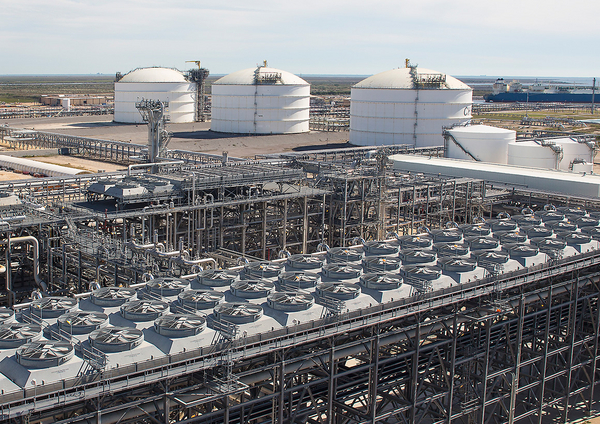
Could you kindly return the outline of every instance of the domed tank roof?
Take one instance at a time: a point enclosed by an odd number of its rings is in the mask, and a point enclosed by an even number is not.
[[[310,85],[305,80],[289,72],[278,69],[265,66],[260,66],[256,68],[249,68],[234,72],[221,78],[213,83],[213,85],[254,85],[257,77],[260,85]]]
[[[425,78],[438,76],[443,77],[444,82],[434,87],[436,89],[472,90],[469,86],[455,78],[437,71],[421,68],[398,68],[379,73],[367,78],[353,86],[353,88],[365,88],[369,89],[373,88],[384,89],[407,89],[411,90],[415,88],[413,75],[411,75],[411,69],[415,69],[417,76],[421,76]]]
[[[132,71],[123,76],[118,82],[139,83],[170,83],[187,82],[183,73],[175,69],[158,67],[150,67],[148,68],[139,68]]]

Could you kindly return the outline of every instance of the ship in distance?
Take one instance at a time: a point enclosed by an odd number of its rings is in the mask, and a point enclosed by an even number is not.
[[[533,102],[582,103],[595,103],[600,100],[600,96],[595,96],[597,91],[594,78],[594,85],[590,87],[569,85],[559,85],[540,83],[537,82],[526,88],[518,81],[514,80],[507,83],[503,78],[499,78],[493,85],[491,94],[484,95],[484,100],[488,102]]]

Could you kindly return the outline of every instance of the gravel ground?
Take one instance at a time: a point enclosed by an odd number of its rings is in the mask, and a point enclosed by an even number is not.
[[[348,132],[312,132],[301,134],[252,136],[216,133],[209,130],[210,122],[197,122],[184,124],[168,124],[167,129],[172,132],[173,136],[168,146],[169,149],[189,150],[214,154],[220,154],[225,151],[232,157],[240,157],[253,158],[256,154],[279,153],[309,148],[314,149],[319,149],[348,143]],[[0,122],[16,128],[24,128],[42,131],[143,144],[147,143],[147,126],[143,125],[114,123],[111,116],[84,116],[80,117],[37,118],[12,119]]]

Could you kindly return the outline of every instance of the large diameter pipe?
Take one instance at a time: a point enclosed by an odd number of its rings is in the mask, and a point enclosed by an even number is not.
[[[168,166],[177,165],[181,164],[181,165],[185,164],[185,162],[180,160],[175,160],[177,161],[161,162],[152,163],[136,164],[132,164],[128,166],[128,171],[127,175],[129,176],[131,175],[131,171],[132,169],[141,168],[147,168],[155,166]]]
[[[47,286],[45,282],[41,280],[39,273],[39,242],[35,237],[31,236],[24,236],[22,237],[10,238],[10,242],[9,249],[13,244],[28,243],[32,243],[34,248],[33,250],[34,272],[34,279],[39,288],[45,293],[47,293]],[[5,239],[4,241],[0,241],[0,244],[4,245],[8,243]]]

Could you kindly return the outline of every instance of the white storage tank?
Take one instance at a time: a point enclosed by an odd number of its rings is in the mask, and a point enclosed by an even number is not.
[[[506,164],[508,159],[508,146],[510,142],[514,143],[516,139],[516,131],[484,125],[473,125],[471,126],[459,126],[448,130],[449,135],[446,138],[446,157],[455,159],[472,160],[495,163]]]
[[[409,144],[419,147],[443,145],[442,128],[467,122],[471,119],[472,97],[472,89],[457,79],[439,72],[409,65],[408,67],[390,70],[371,76],[352,87],[351,92],[350,125],[350,143],[362,146],[400,144]]]
[[[508,147],[508,164],[513,165],[539,168],[554,169],[577,172],[592,172],[595,151],[593,143],[579,142],[569,138],[555,138],[557,139],[534,140],[510,143]]]
[[[310,86],[304,79],[285,71],[268,67],[265,61],[263,66],[238,71],[221,78],[212,84],[211,93],[211,130],[218,132],[248,134],[278,134],[309,132]]]
[[[182,72],[175,69],[157,67],[139,68],[128,73],[115,83],[114,121],[124,123],[143,123],[143,118],[134,104],[142,99],[168,101],[169,103],[167,111],[171,123],[183,123],[194,122],[195,118],[196,98],[196,84],[187,80]]]

